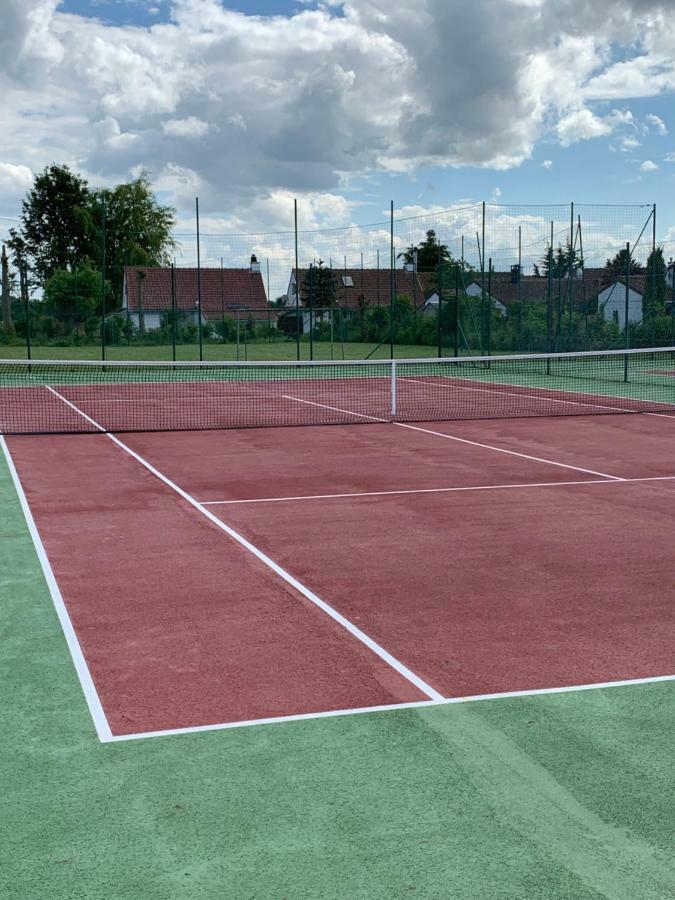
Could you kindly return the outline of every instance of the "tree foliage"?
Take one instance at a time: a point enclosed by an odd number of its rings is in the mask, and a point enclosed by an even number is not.
[[[622,248],[612,259],[607,259],[605,269],[612,275],[616,277],[625,276],[628,259],[628,253],[626,248]],[[638,274],[640,271],[640,263],[638,259],[633,257],[631,253],[629,267],[630,274]]]
[[[105,203],[105,256],[106,274],[111,283],[116,307],[121,305],[124,266],[161,266],[169,264],[174,244],[171,233],[175,223],[175,212],[172,208],[160,205],[153,193],[148,175],[144,173],[133,181],[96,192],[93,199],[94,217],[98,227],[99,246],[103,245],[102,223]],[[100,266],[100,258],[96,261]]]
[[[662,247],[657,247],[650,254],[647,261],[643,298],[643,316],[645,320],[652,320],[658,316],[665,314],[668,289],[667,280],[667,270]]]
[[[64,333],[83,330],[89,319],[101,313],[101,276],[87,263],[73,271],[57,270],[45,284],[43,309],[58,321]],[[106,290],[110,290],[107,283]]]
[[[175,222],[173,209],[159,204],[152,191],[148,174],[143,174],[134,180],[109,189],[92,190],[84,179],[66,166],[51,165],[37,176],[23,203],[20,229],[12,231],[9,245],[16,261],[26,262],[30,269],[33,283],[45,289],[49,281],[58,273],[73,273],[81,269],[99,269],[105,259],[106,278],[112,286],[111,305],[121,306],[124,267],[129,265],[155,266],[168,264],[173,246],[171,232]]]
[[[425,240],[417,245],[411,245],[398,254],[398,258],[402,258],[407,265],[412,266],[415,262],[415,254],[417,261],[417,272],[434,272],[440,264],[454,261],[453,257],[447,245],[440,243],[434,230],[430,229],[426,233]]]
[[[539,265],[535,267],[536,272],[548,277],[549,271],[553,279],[564,279],[584,267],[584,261],[579,250],[572,246],[568,237],[565,247],[558,245],[551,254],[550,246],[540,261]]]
[[[335,276],[333,271],[330,267],[326,267],[322,259],[310,266],[303,280],[300,297],[301,303],[304,307],[321,308],[329,308],[335,305],[337,298],[337,289]]]
[[[12,230],[9,245],[15,258],[29,263],[35,278],[43,285],[58,271],[72,271],[87,260],[92,258],[95,240],[92,218],[92,196],[86,180],[65,166],[51,165],[35,177],[34,183],[22,204],[21,224],[19,230]]]

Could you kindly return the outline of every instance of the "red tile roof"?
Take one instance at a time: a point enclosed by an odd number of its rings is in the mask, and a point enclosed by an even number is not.
[[[372,307],[389,304],[391,289],[391,269],[362,269],[333,269],[336,281],[336,303],[342,307],[349,308]],[[399,269],[394,270],[397,296],[407,296],[412,301],[414,297],[419,305],[435,291],[435,273],[414,273]],[[300,269],[300,298],[302,303],[304,282],[309,269]],[[353,286],[346,286],[344,282],[348,278],[352,279]],[[294,300],[289,296],[289,304],[293,305]]]
[[[491,284],[491,293],[494,298],[507,302],[519,300],[547,302],[548,280],[546,276],[523,275],[519,286],[511,282],[511,272],[499,272],[492,273]],[[583,269],[583,274],[573,279],[573,295],[579,303],[595,300],[606,288],[617,282],[624,283],[624,277],[613,274],[605,268],[589,268]],[[630,286],[639,293],[643,292],[647,275],[646,270],[642,269],[631,275]],[[480,273],[465,277],[465,287],[473,282],[480,285]],[[569,290],[569,283],[566,276],[562,280],[562,287],[566,297]],[[558,286],[558,279],[554,276],[552,283],[553,296],[557,296]],[[486,272],[485,279],[485,290],[488,290],[489,279]]]
[[[268,305],[263,279],[260,273],[252,273],[248,268],[234,269],[206,268],[201,270],[202,313],[208,319],[215,319],[239,309],[267,309]],[[170,310],[172,301],[171,288],[171,268],[126,267],[125,271],[124,290],[125,301],[130,311],[137,311],[138,273],[143,273],[143,311]],[[198,270],[194,268],[176,268],[176,304],[180,310],[193,310],[197,307],[198,291]]]

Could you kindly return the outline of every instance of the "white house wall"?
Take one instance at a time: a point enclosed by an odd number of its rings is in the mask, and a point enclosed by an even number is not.
[[[609,322],[616,321],[622,330],[625,326],[625,314],[626,298],[625,285],[618,283],[602,291],[598,297],[598,307],[601,311],[605,320]],[[635,324],[641,323],[643,319],[643,300],[642,295],[629,287],[628,308],[628,318],[630,323]]]

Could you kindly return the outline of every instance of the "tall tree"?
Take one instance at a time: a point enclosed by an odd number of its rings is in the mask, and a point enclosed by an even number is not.
[[[0,259],[1,279],[2,307],[3,330],[6,335],[13,335],[12,309],[10,289],[9,262],[5,246],[3,243],[2,250],[2,254]]]
[[[335,276],[332,268],[325,266],[323,260],[319,260],[317,264],[311,264],[302,282],[300,298],[302,306],[316,308],[329,308],[335,305],[337,297],[337,290]]]
[[[101,308],[101,285],[100,274],[88,263],[73,271],[58,270],[46,283],[44,291],[44,309],[53,315],[65,334],[82,330],[89,319],[100,314]]]
[[[112,190],[106,189],[97,192],[92,203],[93,215],[99,230],[99,248],[103,242],[103,208],[105,200],[105,255],[106,277],[111,282],[115,306],[121,306],[124,271],[125,266],[162,266],[169,265],[174,244],[171,234],[175,223],[175,209],[159,204],[152,190],[148,174],[144,173],[132,182],[119,185]],[[103,255],[99,249],[99,264]]]
[[[86,180],[70,170],[67,166],[51,165],[35,177],[33,186],[22,203],[21,223],[18,230],[12,230],[9,245],[14,255],[29,264],[37,281],[43,285],[58,271],[71,271],[91,258],[95,246],[91,214],[91,193]]]
[[[434,272],[440,264],[453,261],[453,257],[447,245],[440,243],[434,230],[430,229],[426,233],[425,240],[418,245],[411,245],[398,254],[398,258],[402,258],[407,265],[413,265],[415,261],[415,253],[417,260],[417,271],[424,272]]]
[[[650,254],[647,261],[643,298],[643,316],[645,320],[653,319],[659,315],[663,315],[666,311],[667,289],[667,270],[662,247],[657,247]]]
[[[607,259],[605,266],[606,271],[613,276],[618,277],[625,276],[626,272],[627,258],[627,250],[624,246],[612,259]],[[638,259],[634,258],[631,253],[629,267],[630,274],[638,274],[640,271],[640,263]]]
[[[546,254],[542,257],[538,266],[535,266],[535,274],[541,274],[548,277],[550,268],[551,276],[555,279],[561,278],[564,279],[568,277],[570,273],[574,274],[578,270],[584,267],[584,261],[579,250],[572,246],[568,238],[565,247],[559,245],[553,251],[552,256],[548,247]]]

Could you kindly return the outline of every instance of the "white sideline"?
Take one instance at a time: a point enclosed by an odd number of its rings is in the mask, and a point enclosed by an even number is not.
[[[620,477],[547,459],[541,458],[515,451],[466,439],[401,422],[392,422],[388,419],[363,414],[289,395],[283,395],[283,399],[288,399],[307,404],[354,416],[384,423],[390,423],[395,426],[402,427],[441,437],[451,440],[538,462],[585,473],[616,481],[624,481]]]
[[[0,433],[0,443],[26,522],[46,582],[86,701],[100,742],[109,742],[112,738],[112,733],[85,659],[82,650],[36,525],[5,438]]]
[[[605,478],[574,481],[506,484],[470,486],[460,486],[420,489],[406,489],[394,490],[338,493],[332,494],[236,499],[208,501],[199,501],[205,506],[248,504],[316,500],[368,497],[465,492],[555,487],[566,486],[611,485],[641,482],[664,481],[675,480],[675,475],[670,476],[653,476],[632,478],[612,479]]]
[[[650,677],[589,684],[485,694],[462,697],[394,704],[273,717],[227,723],[222,723],[113,736],[110,742],[118,742],[228,730],[259,725],[271,725],[364,714],[446,706],[469,703],[560,694],[620,687],[636,686],[675,680],[675,675]]]
[[[330,617],[430,699],[435,700],[444,699],[442,695],[415,673],[393,656],[353,623],[332,607],[239,533],[213,514],[191,495],[172,481],[114,435],[106,432],[104,428],[56,390],[48,386],[48,390],[70,407],[125,452],[197,510],[214,525],[237,542],[298,592]]]

